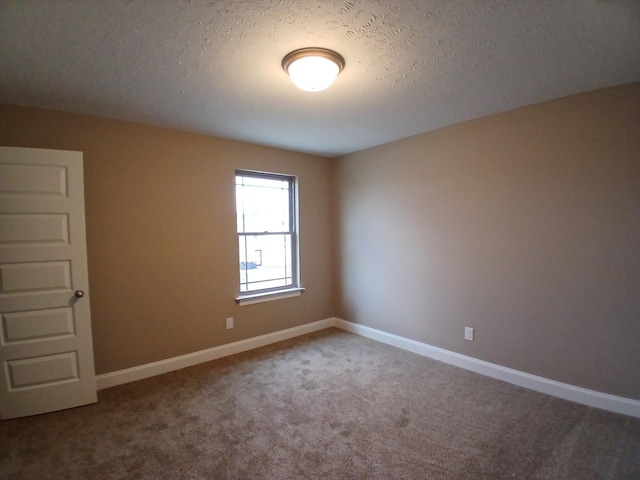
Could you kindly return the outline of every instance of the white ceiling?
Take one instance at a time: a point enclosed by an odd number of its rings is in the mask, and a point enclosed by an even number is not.
[[[237,0],[0,0],[0,103],[41,107],[158,125],[333,157],[467,120],[558,97],[608,86],[640,81],[640,2],[636,0],[392,0],[385,1]],[[306,93],[296,89],[281,68],[281,58],[290,51],[307,45],[334,49],[343,55],[347,65],[333,86],[324,92]]]

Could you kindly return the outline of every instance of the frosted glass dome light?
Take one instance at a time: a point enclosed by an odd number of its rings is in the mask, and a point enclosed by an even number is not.
[[[316,92],[324,90],[330,86],[344,67],[345,63],[343,57],[334,51],[322,48],[303,48],[291,52],[285,56],[282,62],[282,67],[289,75],[294,84],[303,91]]]

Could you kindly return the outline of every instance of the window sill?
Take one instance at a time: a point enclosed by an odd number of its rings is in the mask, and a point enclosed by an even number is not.
[[[240,306],[255,304],[287,298],[299,296],[304,292],[305,288],[289,288],[291,289],[281,290],[271,292],[251,294],[251,293],[236,297],[236,300]]]

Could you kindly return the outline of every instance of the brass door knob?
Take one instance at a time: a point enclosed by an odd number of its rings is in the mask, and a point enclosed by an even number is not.
[[[85,292],[82,290],[77,290],[74,292],[74,296],[78,298],[81,298],[85,296]]]

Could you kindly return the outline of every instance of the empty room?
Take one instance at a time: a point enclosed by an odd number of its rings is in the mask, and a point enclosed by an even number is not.
[[[7,0],[0,7],[0,479],[639,479],[640,471],[640,3],[628,0],[459,0],[339,1]]]

